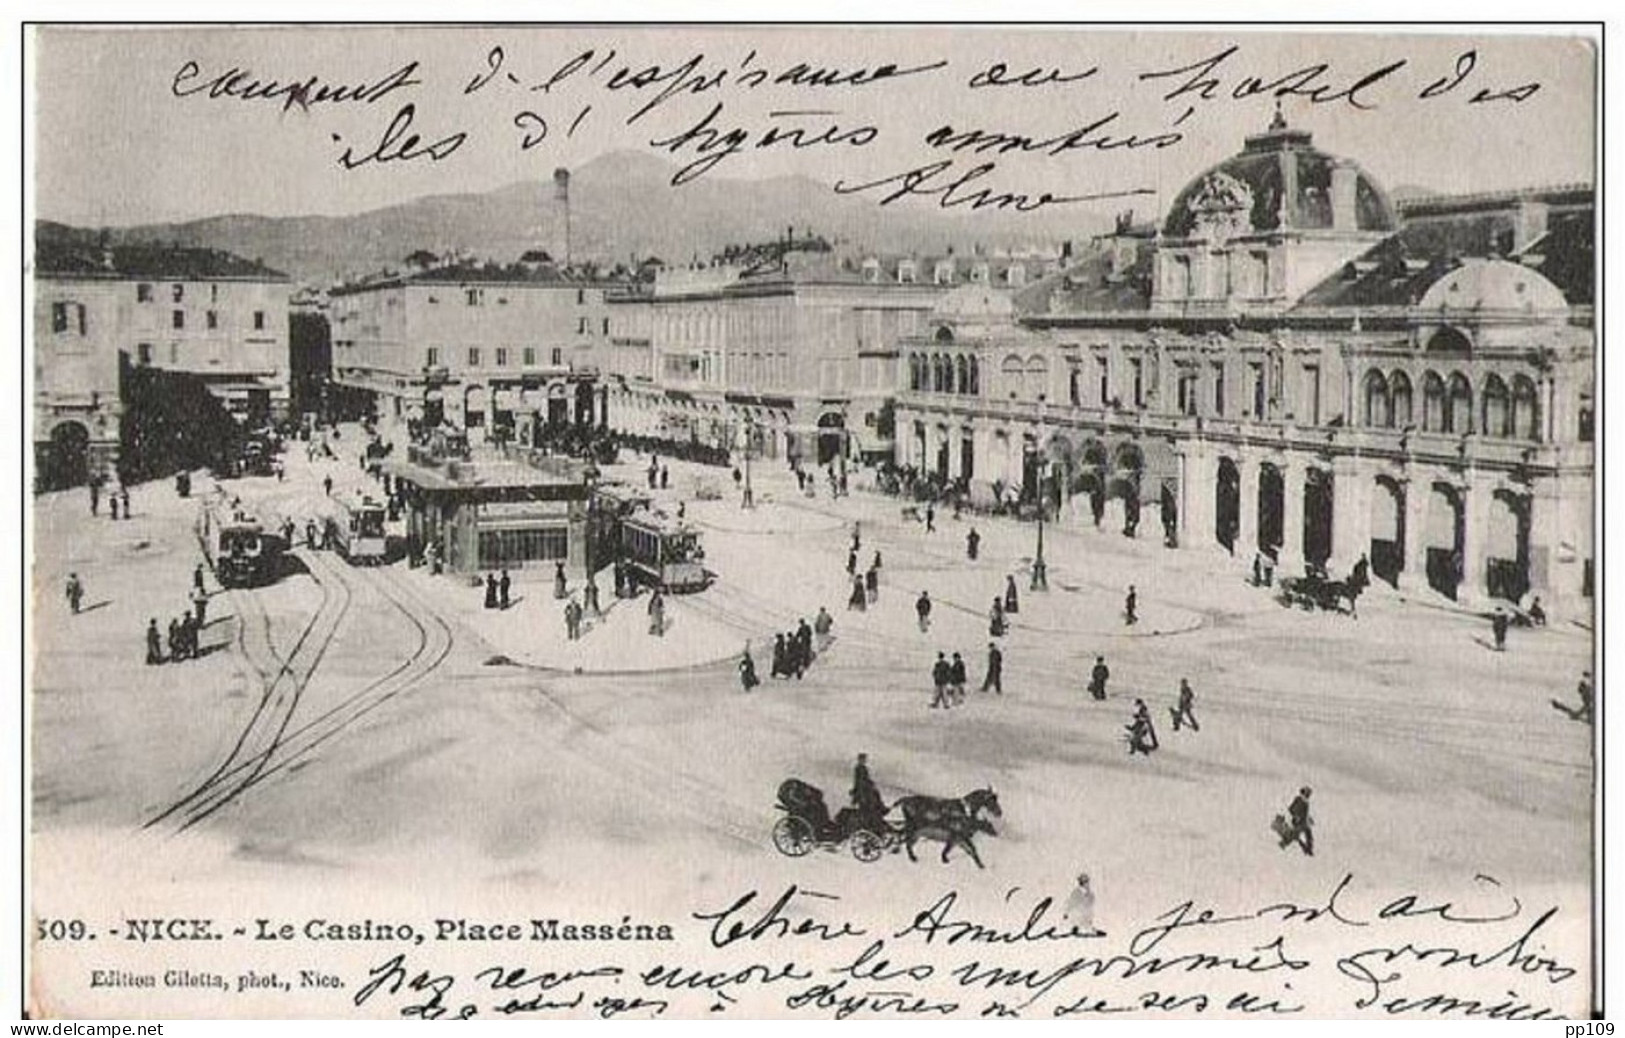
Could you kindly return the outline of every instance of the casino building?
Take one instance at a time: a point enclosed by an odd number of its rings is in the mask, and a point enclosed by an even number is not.
[[[1247,561],[1262,550],[1290,573],[1313,561],[1343,574],[1365,553],[1375,580],[1473,602],[1531,596],[1581,609],[1592,592],[1595,363],[1593,308],[1593,192],[1588,184],[1418,199],[1397,205],[1356,163],[1326,154],[1278,116],[1268,130],[1183,188],[1157,229],[1121,225],[1057,274],[1007,297],[970,285],[947,296],[898,351],[897,461],[925,477],[965,484],[974,499],[1045,505],[1063,520],[1166,533],[1170,547],[1226,550]]]

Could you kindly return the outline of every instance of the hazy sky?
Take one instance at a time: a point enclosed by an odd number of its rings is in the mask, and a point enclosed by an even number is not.
[[[949,162],[916,184],[921,192],[947,186],[986,162],[994,165],[957,190],[1077,196],[1146,190],[1156,194],[1100,202],[1098,209],[1152,211],[1202,169],[1241,149],[1243,136],[1266,127],[1281,89],[1284,115],[1329,152],[1355,159],[1383,185],[1464,191],[1593,179],[1594,58],[1589,46],[1564,37],[1351,35],[965,27],[824,29],[786,28],[220,28],[178,29],[39,29],[33,43],[36,216],[82,224],[125,224],[236,212],[276,215],[352,213],[435,193],[483,190],[573,167],[609,150],[632,148],[686,162],[722,156],[703,177],[802,174],[855,187]],[[931,143],[927,136],[942,127],[1017,135],[1051,144],[1023,153],[977,155]],[[240,93],[253,82],[307,83],[379,96],[334,101],[208,97],[215,83]],[[800,64],[872,80],[834,85],[775,83]],[[393,123],[402,125],[412,122],[385,151],[394,154],[415,133],[417,157],[367,162]],[[1039,69],[1034,85],[971,85],[998,62],[1009,80]],[[936,194],[894,201],[894,206],[933,206],[944,199]],[[1062,218],[1071,206],[1048,205],[1034,219]],[[859,193],[877,201],[902,180]],[[885,77],[884,66],[922,71]]]

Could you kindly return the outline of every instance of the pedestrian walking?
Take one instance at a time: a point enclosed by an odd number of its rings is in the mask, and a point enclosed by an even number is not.
[[[1299,845],[1306,856],[1313,856],[1313,845],[1312,820],[1309,809],[1309,801],[1312,790],[1306,786],[1301,788],[1289,806],[1286,817],[1276,816],[1274,826],[1280,838],[1279,846],[1283,850],[1295,843]]]
[[[748,641],[742,656],[737,665],[743,690],[748,693],[760,683]]]
[[[585,608],[589,610],[595,619],[602,615],[601,611],[598,586],[596,584],[594,575],[589,573],[584,592]]]
[[[648,609],[650,620],[650,634],[663,637],[665,624],[665,606],[664,599],[659,589],[655,588]]]
[[[161,648],[161,635],[155,618],[150,618],[148,627],[146,631],[146,664],[151,665],[163,663]]]
[[[1550,700],[1552,706],[1573,720],[1589,724],[1593,723],[1594,709],[1594,692],[1591,672],[1588,670],[1583,672],[1577,686],[1577,695],[1580,701],[1578,707],[1571,707],[1555,699]]]
[[[1097,700],[1105,700],[1107,696],[1107,684],[1110,672],[1102,656],[1097,656],[1096,662],[1092,669],[1089,691],[1093,698]]]
[[[1187,678],[1181,678],[1178,702],[1177,706],[1170,709],[1172,717],[1172,724],[1175,731],[1181,730],[1182,725],[1190,727],[1194,731],[1199,731],[1199,726],[1193,712],[1194,692]]]
[[[192,614],[188,613],[181,616],[180,627],[180,632],[182,647],[182,654],[185,658],[194,659],[199,656],[200,630]]]
[[[928,504],[926,510],[926,532],[930,533],[935,531],[935,512],[934,505]]]
[[[496,609],[499,599],[499,593],[495,575],[488,573],[485,578],[485,587],[483,605],[485,609]]]
[[[206,624],[206,613],[209,597],[207,593],[199,589],[194,589],[191,595],[198,626],[200,630]]]
[[[989,620],[989,632],[991,637],[1001,637],[1006,634],[1008,625],[1002,602],[996,595],[992,601]]]
[[[973,561],[977,560],[981,538],[976,529],[973,526],[968,533],[966,539],[966,546],[967,556],[969,560]]]
[[[967,669],[960,653],[956,651],[952,655],[949,680],[952,699],[957,704],[963,702],[967,680]]]
[[[882,556],[880,551],[876,549],[870,568],[878,575],[882,567]]]
[[[660,472],[660,489],[669,489],[669,471],[666,466],[662,466]]]
[[[861,523],[854,523],[850,552],[855,556],[861,549]]]
[[[616,559],[612,568],[615,598],[626,597],[626,572],[624,564],[620,559]]]
[[[1070,925],[1072,935],[1090,935],[1097,934],[1094,923],[1095,895],[1093,891],[1089,874],[1085,872],[1079,874],[1076,879],[1076,886],[1069,896],[1063,911],[1062,920]]]
[[[775,635],[770,672],[770,677],[776,678],[789,676],[791,672],[791,666],[789,656],[789,650],[783,633],[779,633]]]
[[[506,611],[510,605],[511,578],[508,569],[502,568],[498,582],[499,609]]]
[[[81,609],[81,605],[84,594],[84,587],[76,572],[70,574],[66,582],[65,595],[73,614],[78,614]]]
[[[127,520],[131,518],[131,504],[128,486],[120,488],[120,497],[123,518]]]
[[[1003,658],[1001,650],[995,642],[989,642],[986,675],[981,686],[981,691],[986,692],[991,688],[997,693],[1002,695],[1002,672]]]
[[[578,639],[579,633],[579,623],[576,612],[576,603],[572,599],[565,603],[563,610],[567,639],[573,641]]]
[[[167,635],[167,641],[169,652],[169,658],[174,661],[180,660],[184,653],[182,637],[180,633],[181,625],[179,620],[172,617],[168,624]]]
[[[1135,712],[1127,729],[1129,733],[1129,755],[1137,753],[1148,756],[1159,747],[1148,708],[1142,699],[1136,699]]]
[[[795,635],[795,639],[798,647],[797,652],[798,664],[803,671],[809,667],[814,658],[813,639],[813,630],[805,619],[801,617]],[[798,671],[797,678],[802,676]]]
[[[855,574],[857,563],[857,552],[855,549],[849,551],[846,564],[846,571],[849,576]]]
[[[929,631],[932,608],[932,604],[927,591],[922,591],[916,603],[916,608],[919,630],[923,633]]]
[[[821,652],[827,649],[832,640],[833,619],[825,607],[821,606],[813,623],[813,629],[817,639],[817,651]]]
[[[305,536],[306,544],[309,549],[314,550],[318,547],[317,540],[317,527],[313,520],[307,520],[305,528]]]
[[[1019,600],[1017,588],[1013,575],[1007,575],[1007,584],[1004,599],[1004,611],[1008,614],[1015,614],[1019,612]]]
[[[93,478],[88,485],[90,512],[93,517],[98,515],[100,492],[100,486],[98,481]]]
[[[869,603],[874,604],[878,599],[879,570],[877,566],[871,566],[864,576],[863,583]]]
[[[333,481],[331,474],[326,474],[323,479],[324,494],[327,496],[331,496]]]
[[[563,562],[559,560],[556,564],[554,582],[554,594],[556,599],[561,600],[568,597],[568,582]]]
[[[849,610],[865,611],[867,602],[863,580],[854,578],[852,591],[847,606]]]
[[[1491,618],[1494,647],[1496,651],[1504,651],[1509,622],[1506,612],[1498,606]]]
[[[110,520],[115,521],[119,519],[118,508],[119,510],[119,500],[116,490],[110,492],[108,501]]]
[[[1125,624],[1131,626],[1137,623],[1137,593],[1134,586],[1130,585],[1125,596],[1124,611]]]
[[[951,668],[944,653],[939,651],[932,669],[934,696],[930,706],[934,708],[946,708],[951,705],[946,697],[951,675]]]

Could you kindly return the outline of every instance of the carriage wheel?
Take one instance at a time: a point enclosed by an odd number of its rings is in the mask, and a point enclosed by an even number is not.
[[[792,816],[787,816],[779,820],[774,826],[772,835],[775,846],[783,854],[793,857],[803,856],[811,851],[814,845],[814,836],[811,826],[802,819]]]
[[[851,850],[854,857],[863,862],[872,862],[880,858],[884,850],[884,843],[877,835],[867,829],[860,829],[852,834],[849,841]]]

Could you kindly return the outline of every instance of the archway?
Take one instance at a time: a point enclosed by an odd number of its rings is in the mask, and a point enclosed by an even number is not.
[[[1377,476],[1376,491],[1372,494],[1370,517],[1371,539],[1369,557],[1372,575],[1396,587],[1405,563],[1404,554],[1405,527],[1404,504],[1405,490],[1399,482],[1387,476]]]
[[[1530,552],[1529,548],[1531,503],[1529,496],[1502,489],[1494,492],[1489,510],[1486,534],[1486,585],[1490,596],[1517,602],[1528,592],[1530,585]]]
[[[1333,474],[1327,470],[1309,467],[1306,474],[1304,490],[1302,543],[1305,561],[1323,567],[1331,555],[1333,534]]]
[[[1426,345],[1426,352],[1440,354],[1460,355],[1470,353],[1471,343],[1464,333],[1454,328],[1445,327],[1437,330],[1429,339]]]
[[[1456,599],[1465,574],[1463,552],[1465,537],[1464,502],[1460,491],[1451,484],[1435,483],[1432,487],[1425,538],[1426,569],[1429,586],[1452,600]]]
[[[821,466],[830,464],[837,458],[844,456],[845,435],[844,416],[839,412],[826,412],[817,419],[817,464]],[[944,433],[944,444],[946,444],[946,433]]]
[[[474,386],[466,388],[464,396],[464,409],[463,422],[465,430],[470,430],[483,427],[486,423],[486,412],[488,395],[486,389],[482,386]]]
[[[575,391],[575,425],[583,427],[590,427],[593,423],[594,390],[592,384],[587,382],[582,382],[577,384]]]
[[[1512,398],[1510,427],[1507,434],[1525,440],[1536,441],[1540,439],[1538,401],[1535,384],[1522,374],[1514,376],[1511,393]]]
[[[1365,378],[1365,392],[1364,425],[1371,428],[1393,427],[1393,419],[1390,402],[1388,381],[1380,371],[1373,370],[1368,372]]]
[[[1413,396],[1411,383],[1408,375],[1403,371],[1395,371],[1389,382],[1389,391],[1391,406],[1392,426],[1402,429],[1413,424]]]
[[[1275,557],[1283,543],[1284,480],[1278,467],[1268,462],[1261,464],[1258,483],[1257,502],[1257,548]]]
[[[1090,440],[1083,445],[1081,453],[1081,464],[1076,475],[1076,492],[1088,493],[1091,516],[1096,527],[1101,526],[1105,512],[1109,453],[1104,444],[1097,440]]]
[[[1110,497],[1122,499],[1123,515],[1123,534],[1130,537],[1136,536],[1140,519],[1142,479],[1145,465],[1143,454],[1139,446],[1131,442],[1118,445],[1114,456],[1113,475],[1108,489]]]
[[[1240,473],[1236,464],[1230,457],[1220,457],[1215,483],[1215,534],[1217,542],[1233,554],[1240,521]]]
[[[1436,372],[1428,371],[1423,378],[1423,403],[1422,428],[1424,432],[1436,432],[1445,431],[1446,427],[1445,389],[1443,380]]]
[[[87,427],[76,421],[62,421],[51,430],[49,442],[40,460],[38,475],[41,485],[46,489],[59,489],[86,483],[89,477],[88,456],[90,437]]]
[[[1461,372],[1451,374],[1445,413],[1445,431],[1457,434],[1469,433],[1473,431],[1473,406],[1470,382]]]
[[[547,414],[546,421],[548,426],[557,429],[568,423],[569,402],[567,387],[561,383],[556,383],[548,387],[547,408]]]
[[[1481,411],[1480,429],[1486,437],[1511,437],[1509,394],[1504,381],[1496,374],[1490,373],[1485,380],[1481,395]]]

